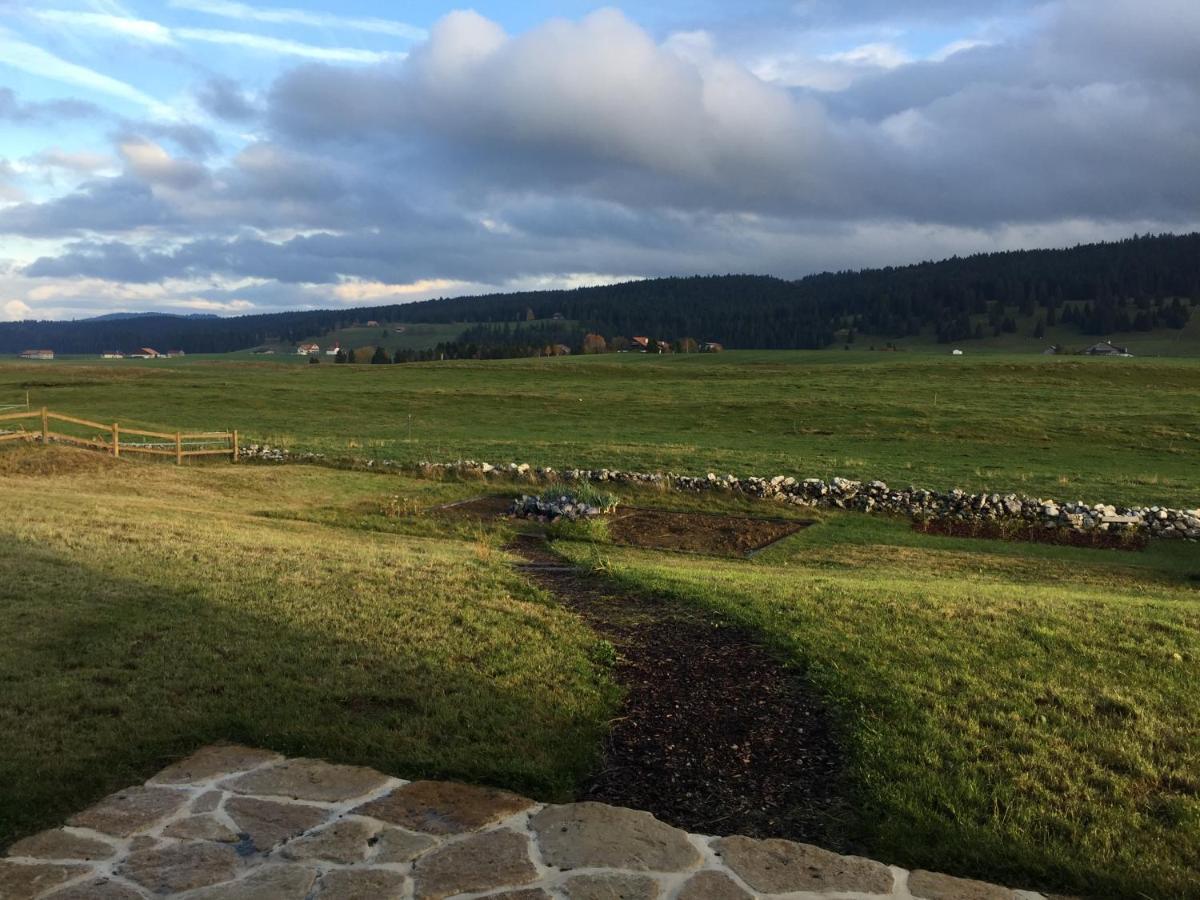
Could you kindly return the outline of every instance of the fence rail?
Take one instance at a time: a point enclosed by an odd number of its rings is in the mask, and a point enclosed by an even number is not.
[[[225,432],[158,432],[125,427],[117,423],[104,423],[53,412],[45,407],[13,413],[0,414],[0,423],[16,422],[32,419],[36,422],[32,429],[21,428],[14,430],[0,424],[0,442],[19,440],[64,443],[109,453],[115,457],[128,453],[174,457],[178,465],[189,457],[227,456],[237,463],[240,456],[239,438],[237,430]],[[94,429],[100,433],[85,437],[52,430],[50,422],[60,422],[88,429]],[[155,440],[129,440],[130,436]]]

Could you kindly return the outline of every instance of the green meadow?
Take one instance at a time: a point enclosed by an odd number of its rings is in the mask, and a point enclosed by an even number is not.
[[[339,455],[374,456],[408,461],[468,458],[564,467],[583,466],[875,479],[927,487],[999,490],[1092,501],[1200,504],[1195,475],[1200,452],[1200,361],[1177,359],[1095,359],[1005,355],[746,351],[721,354],[665,357],[623,354],[586,357],[374,366],[302,365],[195,358],[151,361],[66,361],[0,364],[0,403],[24,399],[73,415],[158,428],[238,429],[245,439]]]
[[[106,792],[137,781],[200,744],[224,738],[396,772],[496,784],[550,800],[565,800],[600,762],[604,735],[621,702],[608,647],[583,622],[521,576],[504,548],[513,526],[446,520],[431,507],[489,491],[513,495],[523,487],[316,467],[113,460],[90,451],[0,446],[0,611],[9,627],[0,651],[0,844],[56,822]],[[785,508],[716,493],[698,496],[622,489],[625,503],[815,519],[815,524],[751,559],[723,559],[612,546],[599,528],[586,540],[555,540],[559,554],[629,593],[750,629],[830,707],[846,757],[851,819],[844,827],[864,853],[888,862],[1085,897],[1200,898],[1200,552],[1195,544],[1159,542],[1142,552],[1092,550],[921,535],[899,520]],[[0,406],[24,399],[69,414],[159,428],[237,428],[246,438],[359,458],[519,460],[537,464],[851,477],[1123,502],[1200,503],[1200,361],[824,352],[652,358],[638,355],[387,366],[296,365],[223,359],[0,364]]]

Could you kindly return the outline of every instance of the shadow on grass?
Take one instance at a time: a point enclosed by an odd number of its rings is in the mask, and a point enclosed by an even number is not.
[[[278,751],[371,766],[406,778],[435,777],[492,783],[547,799],[565,799],[595,763],[612,695],[606,677],[577,648],[535,657],[526,649],[539,618],[513,614],[513,638],[485,647],[464,637],[432,648],[414,628],[411,642],[346,638],[322,627],[323,616],[365,601],[348,591],[344,600],[316,599],[289,622],[252,600],[238,609],[206,597],[203,588],[169,591],[153,581],[118,577],[32,543],[0,536],[0,616],[7,626],[0,654],[0,846],[31,831],[54,824],[109,792],[140,782],[172,760],[210,741],[233,740]],[[376,600],[363,621],[416,615],[411,598]]]

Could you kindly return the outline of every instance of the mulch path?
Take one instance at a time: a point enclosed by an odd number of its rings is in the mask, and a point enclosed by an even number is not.
[[[511,549],[527,561],[522,568],[533,580],[579,614],[618,650],[616,677],[627,693],[620,715],[613,723],[606,747],[603,769],[583,787],[579,798],[647,810],[663,820],[692,832],[790,838],[848,852],[858,849],[846,843],[851,824],[843,792],[843,755],[835,739],[829,714],[796,674],[788,671],[747,631],[689,613],[666,601],[631,595],[603,577],[573,570],[538,537],[519,538]]]

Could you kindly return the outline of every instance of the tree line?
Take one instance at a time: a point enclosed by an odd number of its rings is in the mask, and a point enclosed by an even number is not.
[[[228,352],[272,342],[293,343],[368,320],[402,323],[469,323],[458,339],[428,350],[450,358],[532,354],[559,343],[581,350],[583,337],[591,332],[608,340],[640,334],[673,341],[683,335],[740,348],[821,348],[852,341],[859,335],[899,338],[928,333],[943,341],[964,341],[1017,330],[1021,321],[1036,329],[1064,325],[1083,335],[1184,327],[1200,299],[1200,234],[1147,236],[1061,249],[989,253],[905,266],[825,273],[792,281],[766,276],[736,275],[665,278],[587,288],[438,299],[408,304],[345,310],[304,311],[220,319],[151,316],[111,321],[0,323],[0,353],[45,346],[60,353],[92,353],[143,346],[183,349],[189,353]],[[544,324],[546,333],[529,331]]]

